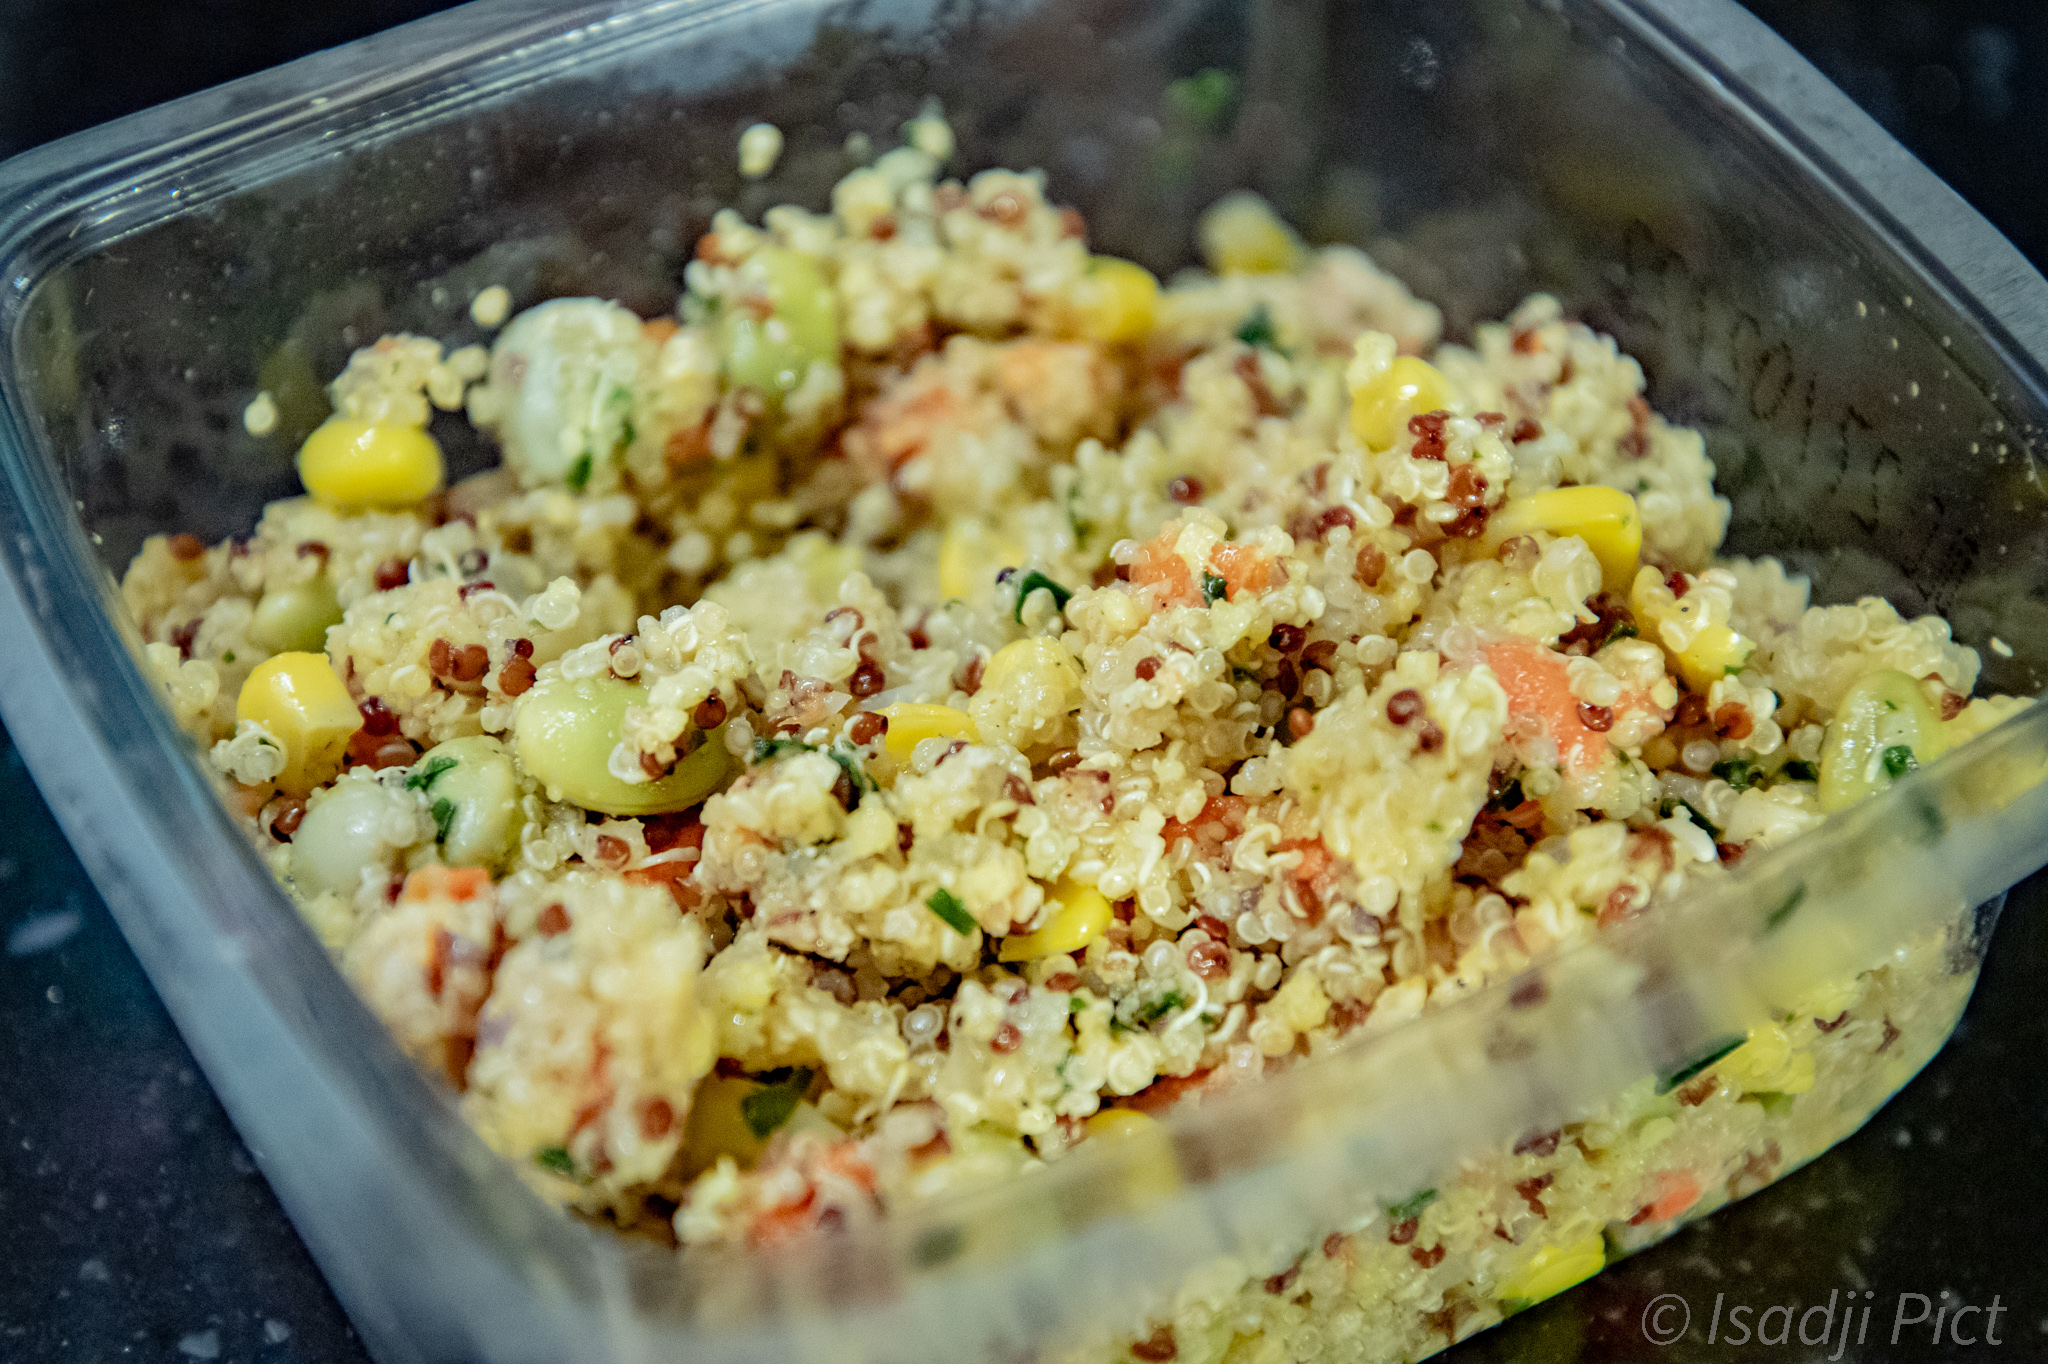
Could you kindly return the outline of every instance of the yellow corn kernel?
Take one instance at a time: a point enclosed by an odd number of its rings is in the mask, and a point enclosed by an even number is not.
[[[982,688],[1003,691],[1021,682],[1032,680],[1070,692],[1078,703],[1081,678],[1072,656],[1058,640],[1042,635],[1011,642],[990,657],[984,671]]]
[[[1797,1094],[1811,1090],[1815,1078],[1814,1061],[1810,1051],[1794,1050],[1789,1034],[1780,1024],[1764,1023],[1750,1029],[1745,1043],[1716,1063],[1715,1068],[1722,1078],[1743,1092]]]
[[[1111,1108],[1100,1110],[1085,1120],[1083,1126],[1091,1138],[1119,1138],[1137,1136],[1158,1130],[1158,1122],[1146,1113],[1131,1108]]]
[[[1755,643],[1728,626],[1719,625],[1708,628],[1677,656],[1678,670],[1688,687],[1701,692],[1708,691],[1716,680],[1741,672],[1755,648]]]
[[[971,717],[962,711],[943,705],[905,702],[885,707],[879,712],[889,724],[883,742],[886,750],[897,762],[907,764],[917,743],[929,738],[961,739],[971,743],[978,742],[978,732]]]
[[[236,720],[256,722],[286,748],[286,764],[277,781],[280,788],[291,794],[303,794],[331,779],[339,769],[349,740],[363,722],[357,706],[324,654],[296,652],[275,655],[254,668],[237,697]]]
[[[305,489],[322,503],[341,508],[403,508],[417,504],[442,486],[444,467],[439,446],[422,427],[394,424],[372,424],[335,416],[313,431],[298,454],[298,471]]]
[[[1822,810],[1830,813],[1848,807],[1884,789],[1907,770],[1930,761],[1945,751],[1947,734],[1916,680],[1899,670],[1885,669],[1866,676],[1850,689],[1827,727],[1821,750],[1819,794]]]
[[[1494,513],[1487,526],[1495,543],[1536,530],[1581,538],[1602,566],[1604,589],[1618,594],[1628,591],[1638,569],[1642,538],[1641,519],[1634,497],[1618,489],[1599,485],[1559,488],[1508,501]]]
[[[1683,649],[1673,650],[1663,636],[1663,625],[1668,621],[1682,619],[1674,603],[1665,603],[1652,594],[1663,585],[1663,576],[1652,567],[1639,571],[1630,594],[1630,604],[1642,636],[1662,644],[1686,687],[1704,694],[1720,679],[1740,672],[1756,648],[1755,642],[1725,624],[1712,624],[1700,629]]]
[[[1532,1304],[1554,1297],[1599,1272],[1605,1265],[1605,1246],[1600,1231],[1594,1231],[1577,1240],[1563,1245],[1545,1245],[1516,1272],[1500,1285],[1496,1295],[1502,1300],[1522,1305]]]
[[[1432,365],[1416,357],[1399,355],[1380,377],[1354,391],[1351,417],[1353,432],[1371,450],[1378,452],[1394,447],[1412,416],[1450,408],[1452,396],[1449,380]]]
[[[1068,299],[1073,327],[1080,335],[1106,344],[1140,340],[1151,331],[1155,323],[1160,292],[1158,281],[1149,271],[1134,262],[1110,256],[1094,256]]]
[[[1080,952],[1107,929],[1113,918],[1111,903],[1097,888],[1063,879],[1050,893],[1056,907],[1043,924],[1034,931],[1004,939],[999,954],[1002,961],[1030,960],[1059,954]]]
[[[1129,1108],[1102,1109],[1085,1120],[1082,1127],[1090,1141],[1136,1149],[1138,1168],[1129,1170],[1117,1188],[1108,1193],[1121,1207],[1133,1209],[1173,1196],[1180,1186],[1178,1162],[1164,1126],[1148,1114]]]
[[[740,1077],[711,1075],[699,1083],[690,1108],[680,1153],[683,1176],[688,1179],[714,1166],[721,1155],[731,1155],[742,1168],[751,1167],[767,1144],[766,1139],[756,1136],[744,1118],[743,1101],[763,1087],[760,1083]]]
[[[1954,748],[2010,719],[2033,704],[2032,698],[2008,696],[1991,696],[1970,701],[1959,715],[1941,725],[1945,748]]]
[[[1197,229],[1203,255],[1212,270],[1220,274],[1284,273],[1300,268],[1307,251],[1292,229],[1283,222],[1266,199],[1246,190],[1229,194],[1203,213]]]
[[[939,585],[943,598],[973,600],[993,584],[996,573],[1002,568],[1019,565],[1024,557],[1023,548],[1012,535],[971,518],[963,518],[949,522],[942,538],[938,560]]]

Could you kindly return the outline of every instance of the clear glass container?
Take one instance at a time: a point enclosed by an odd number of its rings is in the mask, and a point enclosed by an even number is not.
[[[1418,1191],[1508,1176],[1563,1123],[1622,1123],[1761,1023],[1814,1020],[1814,994],[1876,969],[1897,1002],[1875,1047],[1813,1037],[1820,1082],[1740,1114],[1759,1161],[1672,1218],[1605,1222],[1596,1264],[1781,1174],[1854,1129],[1941,1044],[1967,997],[1998,893],[2048,858],[2048,713],[2033,710],[1722,883],[1486,990],[1172,1117],[1160,1141],[1091,1144],[1039,1175],[776,1256],[680,1257],[579,1224],[539,1201],[477,1140],[348,988],[235,829],[136,667],[112,579],[149,532],[242,532],[268,499],[295,491],[286,442],[248,438],[239,417],[251,394],[335,373],[352,345],[400,329],[468,342],[474,290],[502,282],[518,302],[597,293],[651,314],[673,303],[683,261],[717,205],[821,204],[855,132],[883,140],[935,95],[960,135],[959,168],[1043,166],[1104,248],[1168,271],[1190,255],[1193,215],[1227,188],[1256,187],[1317,240],[1355,240],[1445,309],[1452,337],[1541,288],[1642,359],[1658,409],[1703,430],[1735,510],[1731,552],[1779,554],[1828,601],[1881,592],[1907,613],[1940,611],[1985,655],[1984,689],[2035,694],[2048,664],[2048,513],[2031,452],[2048,408],[2048,287],[1997,234],[1762,27],[1727,0],[991,0],[987,3],[627,0],[571,7],[512,0],[471,6],[45,147],[0,167],[0,346],[0,711],[137,953],[373,1353],[381,1360],[1027,1360],[1097,1341],[1103,1358],[1172,1320],[1179,1359],[1220,1358],[1233,1335],[1212,1308],[1309,1256],[1388,1256]],[[1413,1354],[1482,1327],[1521,1302],[1505,1274],[1416,1298]],[[1169,83],[1210,67],[1235,76],[1235,116],[1210,123],[1176,114]],[[733,139],[763,118],[789,135],[775,174],[742,182]],[[465,427],[438,428],[458,476],[490,458]]]

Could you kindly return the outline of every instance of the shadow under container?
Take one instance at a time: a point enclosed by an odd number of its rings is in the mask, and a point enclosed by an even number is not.
[[[265,1172],[379,1361],[640,1361],[1394,1358],[1429,1353],[1794,1167],[1854,1130],[1943,1043],[1970,991],[1999,893],[2048,858],[2048,713],[2032,710],[1730,878],[1441,1008],[1173,1116],[1154,1137],[1089,1143],[1041,1174],[777,1255],[675,1256],[577,1223],[531,1196],[358,1002],[235,829],[135,665],[112,579],[150,532],[246,532],[267,500],[294,492],[290,440],[325,414],[319,380],[384,331],[477,341],[466,303],[485,284],[509,285],[517,304],[590,293],[661,312],[714,208],[822,203],[857,134],[882,147],[934,95],[960,137],[955,170],[1038,166],[1087,217],[1094,246],[1169,271],[1187,262],[1195,214],[1229,188],[1259,189],[1315,241],[1355,241],[1444,308],[1451,337],[1542,289],[1642,360],[1657,409],[1704,432],[1735,514],[1729,552],[1778,554],[1829,602],[1882,593],[1907,614],[1941,612],[1986,659],[1983,689],[2036,694],[2048,663],[2048,505],[2033,472],[2048,352],[2048,289],[2004,240],[1756,22],[1726,0],[1062,0],[545,4],[511,1],[470,6],[40,149],[0,168],[0,400],[0,710],[51,804]],[[733,143],[756,120],[780,124],[789,144],[772,176],[742,181]],[[1485,1235],[1486,1209],[1509,1197],[1543,1202],[1551,1222],[1519,1246]],[[278,396],[283,436],[248,437],[239,413],[259,388]],[[457,477],[490,460],[466,426],[437,425]]]

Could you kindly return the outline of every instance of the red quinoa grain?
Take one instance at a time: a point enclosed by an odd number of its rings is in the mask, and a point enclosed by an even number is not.
[[[1377,586],[1381,580],[1387,567],[1386,554],[1376,545],[1368,543],[1362,546],[1357,553],[1354,569],[1355,576],[1360,583],[1368,588]]]
[[[1393,694],[1386,703],[1386,710],[1389,721],[1398,726],[1406,727],[1425,713],[1426,705],[1419,692],[1411,688],[1405,688]]]
[[[514,657],[508,661],[500,671],[499,688],[505,696],[514,697],[524,694],[534,683],[536,672],[535,665],[527,657]]]

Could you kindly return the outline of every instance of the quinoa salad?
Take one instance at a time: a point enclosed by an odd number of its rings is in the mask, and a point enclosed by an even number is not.
[[[1349,245],[1310,246],[1259,197],[1233,193],[1201,218],[1198,267],[1169,280],[1091,248],[1087,223],[1034,172],[947,177],[953,136],[935,110],[833,189],[829,211],[721,212],[698,243],[674,312],[647,319],[602,298],[474,299],[489,347],[392,334],[354,353],[297,460],[305,494],[271,503],[251,533],[210,547],[188,533],[148,539],[121,583],[148,669],[296,906],[403,1048],[450,1088],[476,1132],[545,1197],[629,1233],[689,1247],[765,1248],[1041,1168],[1088,1142],[1155,1140],[1161,1112],[1439,1008],[1789,841],[2028,704],[1973,694],[1980,664],[1939,617],[1904,618],[1882,598],[1822,606],[1778,562],[1721,555],[1729,515],[1701,437],[1651,409],[1639,365],[1543,295],[1449,343],[1438,311]],[[1394,1207],[1371,1207],[1305,1252],[1224,1269],[1074,1350],[1075,1358],[1156,1360],[1417,1359],[1596,1272],[1607,1259],[1766,1182],[1843,1135],[1937,1048],[1968,992],[1931,942],[1557,1131],[1537,1133]],[[502,452],[498,468],[450,485],[429,422],[465,418]],[[740,140],[749,175],[773,166],[782,136],[763,124]],[[254,394],[252,433],[276,429],[278,403]]]

